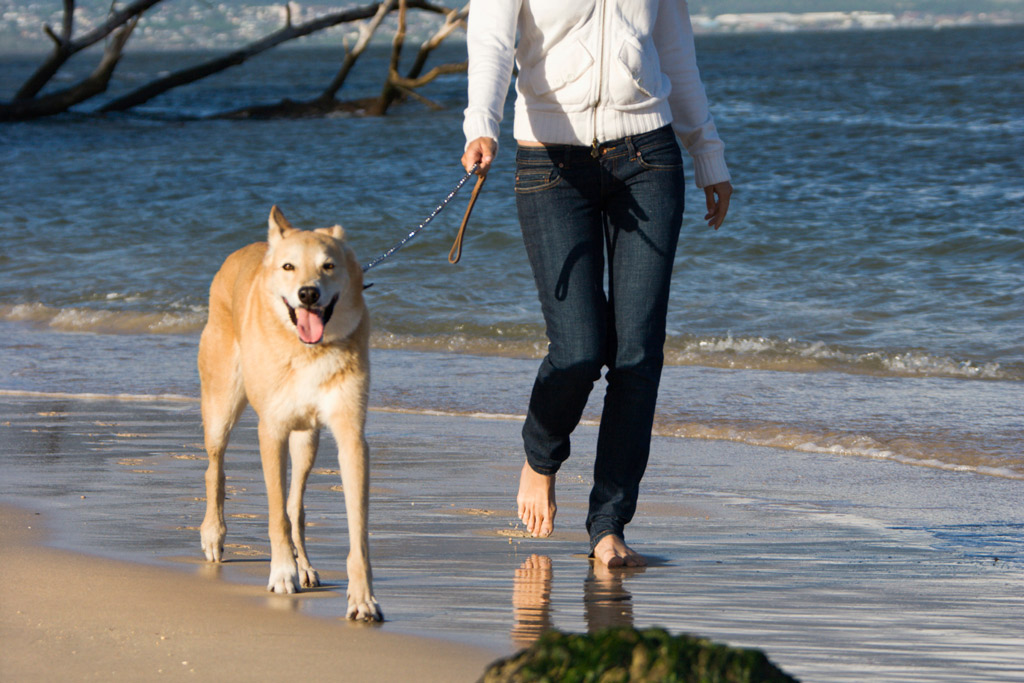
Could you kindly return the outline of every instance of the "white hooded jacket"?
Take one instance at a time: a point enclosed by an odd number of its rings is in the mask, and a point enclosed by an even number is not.
[[[468,21],[469,87],[463,128],[467,141],[486,136],[497,140],[514,59],[519,69],[516,87],[514,134],[517,140],[557,144],[589,145],[645,133],[670,123],[693,160],[696,184],[701,187],[731,179],[724,158],[724,146],[717,132],[697,66],[692,31],[686,0],[473,0]]]

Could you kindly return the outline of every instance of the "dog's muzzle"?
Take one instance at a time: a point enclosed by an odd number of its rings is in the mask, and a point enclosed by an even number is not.
[[[319,302],[321,294],[319,289],[315,287],[301,287],[298,292],[298,298],[302,305],[298,307],[292,307],[286,299],[282,298],[288,310],[291,321],[296,327],[300,340],[307,345],[316,345],[322,340],[325,328],[332,315],[339,296],[335,295],[327,306],[321,307],[315,305]]]

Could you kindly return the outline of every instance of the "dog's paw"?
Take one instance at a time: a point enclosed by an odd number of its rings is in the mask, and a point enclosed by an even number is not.
[[[369,622],[369,621],[380,622],[384,619],[383,613],[376,599],[371,595],[362,600],[354,600],[351,595],[348,598],[348,606],[346,615],[348,619]]]
[[[300,581],[297,567],[294,562],[289,565],[285,563],[281,563],[281,565],[275,565],[272,561],[270,575],[268,583],[268,591],[279,594],[292,594],[300,591]]]
[[[310,566],[304,568],[300,567],[298,572],[301,586],[303,588],[309,588],[321,586],[317,571]]]
[[[201,530],[201,546],[208,562],[221,562],[223,559],[224,540],[226,536],[226,530],[222,527],[209,527],[204,525]]]

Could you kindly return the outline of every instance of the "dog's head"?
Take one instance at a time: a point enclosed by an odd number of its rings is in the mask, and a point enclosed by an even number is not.
[[[312,345],[347,337],[359,323],[362,313],[362,271],[353,252],[344,241],[344,230],[340,225],[309,231],[294,228],[275,205],[269,216],[268,249],[263,263],[270,294],[275,298],[283,323],[293,325],[299,338],[304,344]]]

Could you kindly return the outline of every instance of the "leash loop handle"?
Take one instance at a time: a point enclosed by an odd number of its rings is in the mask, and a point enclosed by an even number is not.
[[[462,221],[456,237],[448,256],[448,260],[450,264],[454,264],[458,263],[461,257],[464,234],[472,211],[476,201],[486,179],[486,175],[479,175],[472,192]]]

